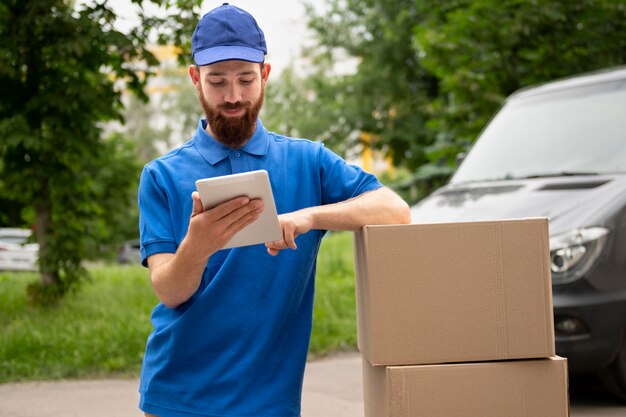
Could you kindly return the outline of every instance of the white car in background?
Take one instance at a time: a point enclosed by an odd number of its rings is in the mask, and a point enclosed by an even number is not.
[[[0,270],[19,271],[36,271],[38,268],[37,262],[39,246],[37,243],[28,243],[32,233],[30,230],[17,228],[0,228]]]

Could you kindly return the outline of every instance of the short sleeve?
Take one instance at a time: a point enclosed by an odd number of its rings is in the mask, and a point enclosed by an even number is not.
[[[348,163],[342,158],[321,144],[320,149],[320,158],[322,197],[323,204],[328,204],[340,202],[357,196],[365,192],[374,190],[382,187],[382,185],[375,176],[365,171],[359,167]]]
[[[139,227],[141,248],[140,249],[142,264],[147,267],[146,259],[151,255],[158,253],[175,253],[177,247],[166,193],[159,187],[152,171],[146,166],[141,175],[138,194],[139,218]]]

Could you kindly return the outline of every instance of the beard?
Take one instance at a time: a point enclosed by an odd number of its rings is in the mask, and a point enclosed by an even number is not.
[[[260,96],[256,103],[248,101],[244,102],[226,103],[213,107],[208,104],[201,90],[199,92],[199,98],[212,133],[218,141],[226,146],[233,148],[240,148],[251,138],[256,129],[256,122],[264,100],[264,88],[262,88]],[[242,116],[228,117],[223,115],[220,110],[233,110],[245,108],[245,112]]]

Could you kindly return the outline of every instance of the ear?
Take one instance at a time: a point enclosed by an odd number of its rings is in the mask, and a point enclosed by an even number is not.
[[[261,78],[264,85],[267,81],[270,73],[271,71],[271,65],[268,63],[264,63],[262,72],[261,73]]]
[[[196,88],[199,88],[200,78],[200,73],[199,68],[194,65],[190,65],[188,71],[191,79],[193,83]]]

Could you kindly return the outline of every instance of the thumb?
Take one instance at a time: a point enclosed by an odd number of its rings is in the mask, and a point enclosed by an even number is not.
[[[197,215],[202,213],[204,211],[200,196],[198,192],[194,191],[192,194],[193,205],[191,217],[193,217]]]

